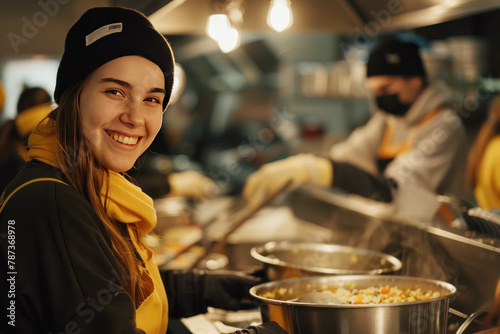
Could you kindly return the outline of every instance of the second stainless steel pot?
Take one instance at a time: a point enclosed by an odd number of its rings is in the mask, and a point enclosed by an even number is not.
[[[399,270],[402,265],[401,261],[394,257],[383,253],[357,248],[332,244],[293,242],[285,242],[269,242],[262,246],[252,248],[251,252],[251,256],[265,264],[267,276],[269,280],[278,280],[291,278],[324,275],[381,274],[393,273]]]

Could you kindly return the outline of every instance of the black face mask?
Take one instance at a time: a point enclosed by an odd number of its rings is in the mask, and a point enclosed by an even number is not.
[[[399,99],[398,94],[394,94],[390,95],[382,95],[376,96],[376,102],[379,109],[393,115],[403,117],[412,105],[406,104],[401,103]]]

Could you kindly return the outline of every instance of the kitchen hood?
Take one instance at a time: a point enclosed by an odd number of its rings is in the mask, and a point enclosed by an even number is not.
[[[370,34],[412,29],[436,24],[465,17],[500,8],[500,1],[490,0],[290,0],[294,14],[294,24],[288,31],[305,33],[310,32],[328,32],[342,34],[358,34],[362,32]],[[204,35],[207,17],[214,13],[213,0],[150,0],[147,14],[157,29],[166,35]],[[240,29],[245,32],[272,32],[266,22],[267,13],[271,0],[243,0],[244,21]],[[131,5],[136,1],[126,0],[116,0],[115,5]]]
[[[500,9],[500,1],[496,0],[290,0],[294,14],[294,25],[280,35],[269,28],[266,21],[271,0],[242,0],[243,15],[241,48],[227,54],[221,53],[214,41],[206,37],[205,30],[208,16],[214,13],[214,0],[145,0],[140,2],[133,0],[113,0],[113,4],[135,8],[145,13],[160,32],[164,34],[174,47],[176,58],[184,67],[189,77],[194,78],[197,84],[217,90],[239,90],[243,88],[263,85],[275,88],[280,54],[274,43],[282,37],[313,34],[326,36],[330,35],[361,36],[368,39],[387,33],[420,28],[460,19]],[[324,45],[327,52],[330,46]]]

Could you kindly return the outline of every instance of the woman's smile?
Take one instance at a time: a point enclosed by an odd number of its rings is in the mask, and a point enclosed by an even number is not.
[[[137,143],[141,138],[140,136],[130,136],[122,134],[121,133],[109,130],[106,130],[107,135],[119,143],[124,144],[131,146],[135,146]]]

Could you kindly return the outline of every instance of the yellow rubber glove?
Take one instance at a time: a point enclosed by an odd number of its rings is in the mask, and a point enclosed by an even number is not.
[[[213,196],[218,193],[218,188],[215,182],[211,179],[195,171],[184,171],[186,172],[173,173],[169,174],[168,179],[171,188],[170,191],[169,196],[182,196],[192,198],[196,198]]]
[[[333,176],[332,163],[327,159],[310,154],[299,154],[285,159],[265,164],[258,170],[249,176],[243,190],[243,195],[248,201],[249,206],[255,208],[267,198],[272,195],[282,187],[290,180],[292,181],[291,187],[292,189],[301,185],[308,184],[324,187],[328,187],[332,184]]]

